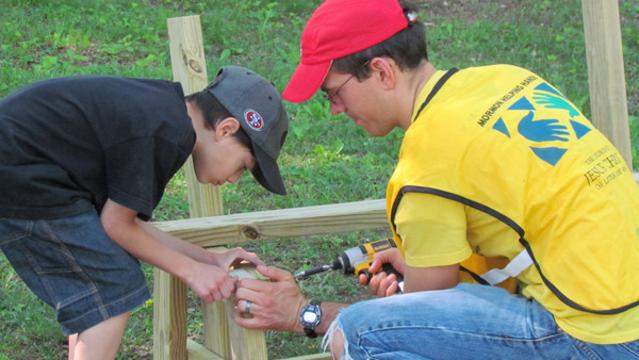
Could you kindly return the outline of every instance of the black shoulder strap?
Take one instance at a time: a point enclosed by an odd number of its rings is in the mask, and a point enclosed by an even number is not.
[[[432,99],[438,92],[442,88],[445,83],[452,75],[459,70],[456,68],[451,68],[440,78],[424,101],[421,105],[419,109],[413,119],[413,121],[417,119],[421,112],[429,103]]]

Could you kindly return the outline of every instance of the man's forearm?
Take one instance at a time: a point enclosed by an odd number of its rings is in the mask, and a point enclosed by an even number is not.
[[[335,319],[338,315],[340,310],[348,306],[350,304],[336,303],[328,302],[324,303],[324,301],[321,305],[322,313],[322,319],[316,330],[317,334],[325,334],[331,324]]]

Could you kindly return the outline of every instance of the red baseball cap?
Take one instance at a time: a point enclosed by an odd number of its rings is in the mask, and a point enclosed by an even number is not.
[[[330,69],[333,60],[350,55],[378,44],[391,37],[408,26],[408,21],[402,9],[397,0],[326,0],[316,9],[307,23],[302,35],[300,45],[301,49],[300,62],[282,94],[283,98],[291,102],[298,103],[309,99],[320,87]]]

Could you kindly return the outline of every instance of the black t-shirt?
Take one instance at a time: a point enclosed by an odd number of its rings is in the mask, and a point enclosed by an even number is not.
[[[182,89],[179,84],[166,81],[105,77],[86,77],[82,76],[48,80],[25,87],[0,101],[0,217],[36,219],[49,219],[75,215],[93,208],[100,212],[108,198],[137,212],[140,218],[148,220],[159,201],[169,180],[187,159],[195,144],[195,133],[184,102]]]

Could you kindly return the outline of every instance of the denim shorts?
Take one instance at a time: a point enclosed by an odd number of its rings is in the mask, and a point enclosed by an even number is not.
[[[595,360],[610,359],[619,360],[624,359],[639,360],[639,340],[621,344],[601,345],[584,342],[574,338],[558,328],[552,315],[537,302],[513,295],[500,288],[469,284],[461,284],[454,288],[446,290],[410,293],[356,303],[342,310],[325,337],[327,341],[337,327],[345,334],[345,352],[341,359],[409,360],[436,359],[474,360],[479,359],[580,359]]]
[[[65,335],[79,333],[107,319],[130,311],[150,298],[144,275],[137,259],[128,253],[107,236],[95,211],[90,211],[82,214],[61,219],[45,220],[32,220],[0,218],[0,247],[17,273],[32,291],[41,299],[55,309],[57,318]]]

